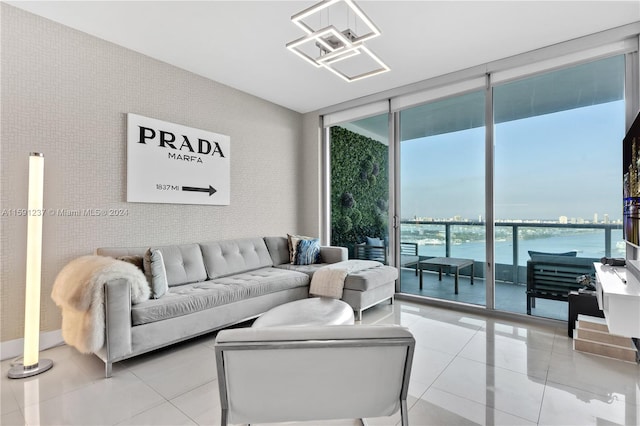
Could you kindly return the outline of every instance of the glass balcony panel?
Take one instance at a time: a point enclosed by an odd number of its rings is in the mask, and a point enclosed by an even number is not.
[[[536,278],[527,284],[527,263],[531,260],[530,251],[555,254],[570,253],[577,257],[595,260],[607,255],[625,256],[620,250],[622,206],[621,176],[622,140],[624,133],[624,57],[618,56],[543,74],[494,87],[494,173],[496,282],[495,289],[496,309],[521,313],[527,313],[527,292],[535,288]],[[546,292],[551,296],[531,299],[530,315],[566,320],[568,308],[566,300],[554,300],[555,289]]]
[[[401,269],[400,278],[401,291],[406,293],[485,306],[484,261],[486,257],[485,228],[483,218],[485,209],[484,162],[484,92],[474,92],[468,94],[445,99],[404,110],[400,114],[400,176],[401,242],[416,242],[420,259],[420,271],[416,271],[415,264]],[[458,283],[456,292],[456,269],[458,273]],[[460,267],[456,265],[456,259],[461,259]]]

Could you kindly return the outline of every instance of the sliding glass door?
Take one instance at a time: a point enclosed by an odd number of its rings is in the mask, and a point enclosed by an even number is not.
[[[625,105],[624,100],[624,56],[617,56],[498,85],[494,89],[495,180],[494,187],[495,207],[496,309],[567,320],[567,302],[554,300],[550,290],[548,298],[535,298],[527,311],[527,264],[541,255],[577,257],[574,263],[597,261],[603,256],[625,257],[621,226],[622,200],[621,140],[624,134]]]
[[[486,230],[484,221],[485,205],[485,131],[484,127],[485,105],[484,90],[412,107],[400,112],[400,219],[401,271],[400,278],[401,292],[480,305],[485,305],[485,292],[484,271],[486,246],[485,241]],[[419,263],[412,262],[408,250],[413,246]]]
[[[389,171],[388,114],[383,114],[334,126],[329,129],[329,136],[331,220],[331,244],[349,248],[349,258],[377,260],[388,265],[390,256],[388,215],[389,207]]]

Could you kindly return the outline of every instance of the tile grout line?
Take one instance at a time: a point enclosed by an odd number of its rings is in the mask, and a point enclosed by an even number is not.
[[[433,387],[436,382],[440,376],[444,373],[459,356],[459,355],[469,343],[471,340],[481,329],[479,328],[471,337],[467,343],[458,351],[444,367],[427,388],[417,399],[422,399],[422,398],[432,387],[440,391],[445,392],[458,397],[474,402],[474,401],[470,400],[467,398],[456,395],[439,388]],[[416,400],[408,411],[410,411],[415,405],[418,401]],[[463,359],[467,358],[461,357]]]

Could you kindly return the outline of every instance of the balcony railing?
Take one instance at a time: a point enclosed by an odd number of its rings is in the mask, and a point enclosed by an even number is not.
[[[612,251],[612,230],[622,230],[622,223],[599,223],[563,224],[555,222],[547,222],[505,221],[495,223],[495,234],[507,238],[510,234],[512,249],[511,258],[511,264],[501,263],[497,259],[495,271],[497,280],[517,282],[523,283],[526,279],[525,265],[519,263],[520,251],[520,245],[523,235],[523,227],[528,229],[555,228],[561,230],[574,230],[578,229],[593,230],[604,230],[604,237],[602,243],[604,256],[611,257]],[[436,227],[444,231],[444,237],[439,230],[439,244],[444,245],[445,257],[451,257],[451,250],[454,243],[453,238],[455,227],[485,227],[487,223],[476,221],[441,221],[401,220],[401,226]],[[401,228],[401,241],[414,241],[418,236]],[[477,276],[483,276],[484,267],[475,268]],[[476,242],[485,242],[484,238],[473,241]],[[508,274],[510,279],[505,279]],[[546,251],[553,251],[552,248]]]

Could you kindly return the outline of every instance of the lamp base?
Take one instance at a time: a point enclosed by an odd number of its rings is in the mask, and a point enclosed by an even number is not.
[[[9,379],[17,379],[29,377],[42,373],[52,368],[53,364],[53,361],[49,359],[40,359],[38,363],[33,366],[26,367],[22,364],[18,364],[14,366],[9,370],[8,375]]]

